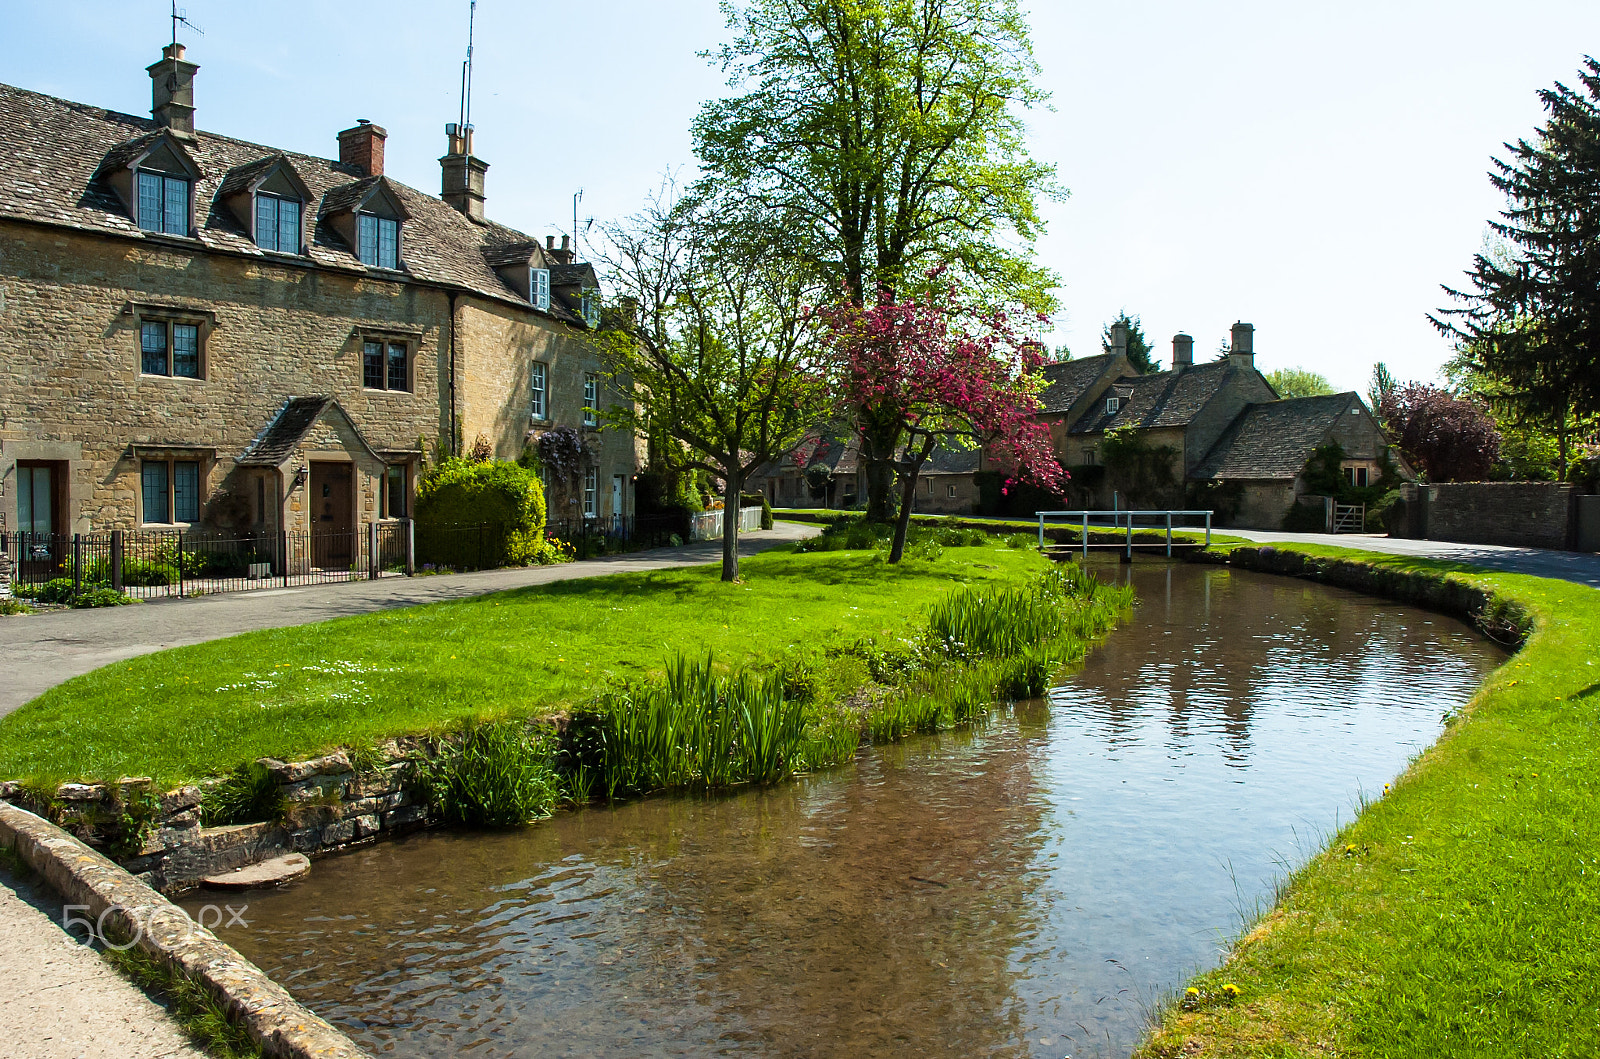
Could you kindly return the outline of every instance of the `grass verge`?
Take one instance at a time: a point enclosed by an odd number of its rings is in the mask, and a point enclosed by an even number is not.
[[[1138,1054],[1141,1059],[1169,1059],[1192,1055],[1249,1057],[1350,1056],[1586,1056],[1600,1054],[1600,817],[1594,810],[1600,759],[1600,593],[1580,585],[1441,562],[1327,547],[1279,544],[1275,573],[1311,562],[1301,575],[1345,583],[1363,580],[1390,595],[1463,600],[1488,597],[1480,621],[1490,632],[1527,631],[1522,649],[1494,674],[1412,767],[1285,884],[1278,905],[1248,929],[1222,967],[1194,979],[1189,992],[1170,1005]]]
[[[265,1054],[244,1028],[229,1019],[225,1009],[206,988],[154,957],[134,947],[123,950],[106,948],[100,955],[147,993],[165,1006],[171,1016],[188,1035],[218,1059],[258,1059]]]
[[[924,624],[926,608],[954,587],[998,588],[1026,583],[1051,565],[1035,552],[992,546],[951,548],[938,557],[885,566],[872,552],[765,553],[741,563],[746,583],[722,584],[714,567],[607,576],[250,634],[115,663],[53,689],[0,721],[0,776],[39,784],[144,774],[167,786],[225,772],[259,757],[305,758],[336,747],[370,744],[398,734],[444,732],[477,722],[549,715],[588,701],[606,685],[646,678],[677,653],[712,654],[726,667],[775,664],[789,652],[873,639],[887,644],[911,636]]]

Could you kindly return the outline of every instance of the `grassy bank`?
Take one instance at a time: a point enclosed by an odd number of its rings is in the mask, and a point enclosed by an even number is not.
[[[1372,589],[1448,601],[1488,594],[1490,632],[1529,631],[1524,646],[1449,723],[1442,738],[1287,883],[1276,907],[1251,927],[1224,966],[1193,981],[1190,992],[1170,1007],[1138,1056],[1148,1059],[1188,1056],[1585,1056],[1600,1054],[1600,830],[1594,803],[1600,764],[1600,593],[1579,585],[1419,559],[1305,545],[1277,545],[1280,556],[1356,561],[1363,569],[1305,571],[1329,580],[1368,578]]]
[[[1033,552],[992,546],[950,548],[940,557],[887,567],[869,552],[768,553],[745,561],[745,584],[724,585],[710,567],[577,580],[464,600],[254,633],[114,664],[60,686],[0,721],[0,777],[45,782],[148,774],[164,785],[222,773],[257,757],[304,758],[334,746],[358,746],[402,733],[436,732],[457,727],[464,721],[540,716],[590,701],[602,687],[644,677],[676,654],[712,655],[725,667],[773,664],[793,653],[870,638],[889,645],[925,627],[928,607],[957,586],[1005,587],[1033,581],[1050,564]]]

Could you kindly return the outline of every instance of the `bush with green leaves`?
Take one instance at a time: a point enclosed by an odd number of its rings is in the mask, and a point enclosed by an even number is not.
[[[424,474],[418,484],[415,510],[420,552],[425,541],[431,554],[419,555],[419,561],[455,567],[525,565],[536,561],[546,519],[545,499],[536,473],[509,461],[473,461],[454,457]],[[491,555],[466,561],[449,553],[452,547],[477,548],[479,543],[448,532],[453,528],[488,524],[499,528],[487,539]]]
[[[283,817],[286,805],[277,779],[260,763],[251,763],[240,766],[218,783],[205,790],[199,808],[202,823],[209,826],[275,821]]]
[[[429,797],[446,821],[486,827],[516,827],[549,815],[559,797],[560,783],[554,767],[554,749],[549,739],[518,720],[470,724],[462,730],[458,748],[451,739],[441,742],[439,752],[422,763],[422,773]]]
[[[119,606],[135,603],[136,600],[107,585],[99,585],[86,588],[70,598],[70,606],[76,609],[89,609]]]

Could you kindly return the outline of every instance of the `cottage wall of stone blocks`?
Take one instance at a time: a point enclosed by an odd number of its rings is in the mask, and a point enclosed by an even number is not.
[[[141,456],[166,452],[201,462],[202,523],[240,530],[261,521],[254,485],[263,472],[233,466],[290,395],[333,395],[372,449],[413,450],[420,436],[438,437],[446,396],[439,387],[449,302],[443,292],[418,285],[163,244],[0,221],[0,519],[7,528],[17,522],[17,461],[53,461],[65,471],[62,532],[85,532],[141,525],[139,470]],[[196,321],[202,332],[202,379],[166,377],[141,373],[140,324],[154,314]],[[386,334],[409,345],[411,392],[380,391],[363,388],[362,343],[366,333]],[[359,510],[375,511],[377,482],[365,484]],[[337,448],[348,460],[353,438],[341,438]]]

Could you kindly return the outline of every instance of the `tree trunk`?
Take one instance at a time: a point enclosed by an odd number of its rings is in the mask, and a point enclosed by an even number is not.
[[[1558,476],[1557,481],[1566,481],[1568,472],[1569,451],[1568,438],[1568,408],[1564,402],[1560,414],[1557,431],[1558,449]]]
[[[892,565],[902,560],[915,496],[915,487],[919,477],[920,468],[929,456],[933,446],[933,439],[929,438],[914,455],[909,452],[907,462],[902,468],[903,482],[900,509],[895,525],[895,532],[888,561]]]
[[[862,415],[861,458],[865,465],[867,492],[865,516],[869,522],[889,522],[894,515],[893,492],[896,449],[900,441],[901,427],[898,418],[893,424],[872,424],[869,411]]]
[[[725,474],[722,550],[723,554],[721,580],[725,582],[737,581],[739,572],[738,538],[739,528],[740,502],[744,481],[743,475],[736,471]]]

